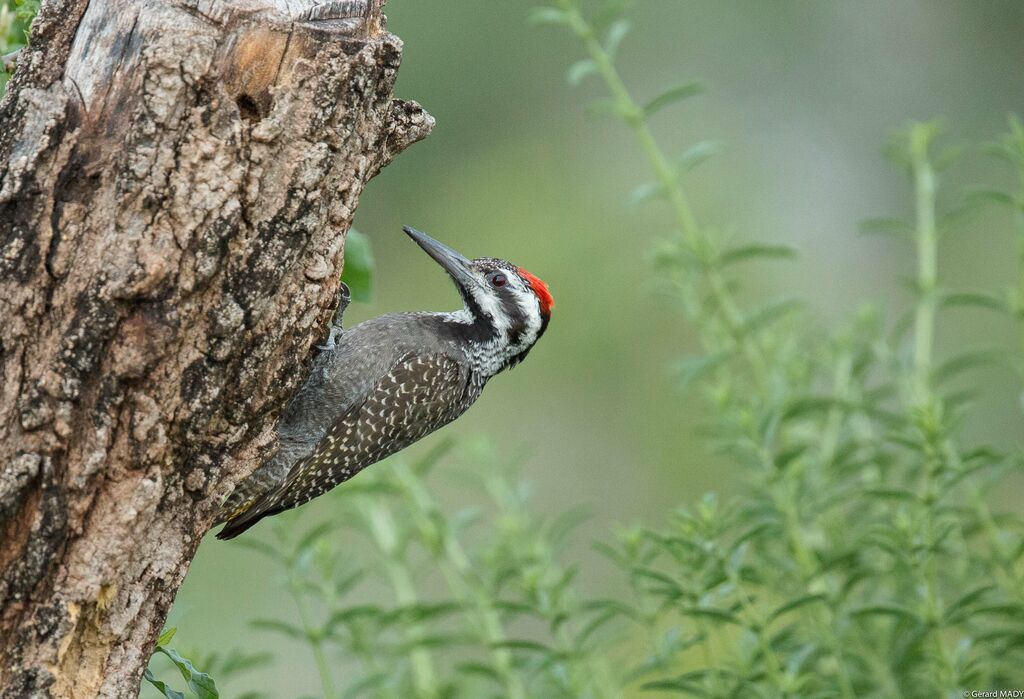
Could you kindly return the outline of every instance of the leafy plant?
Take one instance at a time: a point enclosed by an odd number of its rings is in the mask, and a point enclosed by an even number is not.
[[[164,631],[158,640],[154,652],[154,657],[162,655],[168,658],[184,679],[191,694],[199,699],[218,699],[219,695],[215,681],[208,673],[198,671],[190,661],[168,645],[177,632],[177,628],[171,628]],[[144,680],[150,683],[168,699],[185,699],[185,694],[172,689],[167,683],[158,679],[151,668],[147,668],[144,674]]]
[[[960,427],[971,411],[963,393],[951,387],[950,380],[993,356],[992,350],[972,350],[938,361],[933,348],[936,322],[943,307],[980,298],[943,289],[938,276],[938,241],[957,224],[959,210],[938,210],[939,171],[953,162],[948,151],[936,153],[937,123],[913,124],[893,139],[889,153],[908,173],[914,190],[915,222],[896,226],[915,247],[917,262],[912,316],[887,330],[877,309],[865,308],[846,330],[833,334],[812,325],[791,300],[778,300],[747,310],[738,299],[733,265],[741,261],[789,256],[789,251],[772,244],[729,245],[714,230],[699,223],[683,187],[690,157],[673,160],[659,149],[649,122],[652,113],[695,95],[693,87],[672,87],[643,105],[632,97],[615,68],[614,57],[629,25],[613,11],[602,27],[586,20],[574,0],[561,0],[534,15],[538,21],[565,26],[581,41],[589,57],[571,73],[599,75],[612,98],[603,108],[632,129],[654,172],[656,181],[642,190],[668,202],[678,231],[658,249],[657,262],[681,297],[704,343],[705,354],[681,363],[681,379],[688,384],[700,377],[715,418],[708,431],[716,448],[744,468],[749,491],[725,504],[710,496],[673,514],[667,527],[638,531],[610,554],[627,573],[638,601],[622,614],[646,627],[667,627],[679,641],[637,668],[644,687],[705,696],[731,696],[739,692],[763,696],[938,696],[958,688],[1010,686],[1019,682],[1024,614],[1020,516],[993,516],[984,494],[1021,466],[1021,455],[963,443]],[[1012,120],[1010,134],[993,150],[1022,171],[1020,121]],[[1020,314],[1011,292],[1008,303],[984,304]],[[1020,230],[1020,201],[1010,197]]]
[[[446,441],[419,463],[409,465],[393,459],[389,469],[374,469],[330,495],[332,519],[297,533],[290,517],[277,517],[274,546],[254,539],[239,542],[264,554],[285,572],[284,585],[295,601],[298,623],[282,618],[257,619],[253,626],[307,645],[314,657],[325,696],[494,696],[511,697],[556,696],[616,696],[606,660],[590,651],[582,600],[570,587],[576,571],[558,565],[556,553],[578,518],[573,514],[551,521],[538,520],[525,509],[526,493],[493,470],[463,473],[486,494],[493,514],[485,519],[475,507],[447,517],[435,498],[428,474],[452,445]],[[359,659],[363,669],[340,691],[331,657],[337,655]],[[379,604],[381,585],[390,590],[391,605]],[[351,529],[354,536],[339,536],[342,527]]]
[[[342,280],[349,286],[353,301],[362,302],[371,302],[373,297],[373,277],[375,265],[371,243],[369,237],[353,228],[347,234],[345,246],[345,262],[342,276]]]

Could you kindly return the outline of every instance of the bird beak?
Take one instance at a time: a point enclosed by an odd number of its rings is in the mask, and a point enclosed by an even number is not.
[[[476,279],[471,271],[471,261],[456,251],[422,232],[405,225],[402,230],[411,238],[429,255],[448,272],[457,285],[466,290],[476,283]]]

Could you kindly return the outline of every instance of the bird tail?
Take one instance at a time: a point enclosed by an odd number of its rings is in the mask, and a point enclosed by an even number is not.
[[[281,510],[272,511],[277,499],[274,495],[288,468],[288,462],[283,453],[278,451],[254,472],[238,484],[235,489],[224,501],[213,525],[228,524],[216,536],[220,539],[230,539],[240,534],[262,518]]]
[[[287,509],[277,505],[277,499],[273,497],[273,493],[267,493],[265,496],[251,499],[238,506],[223,519],[225,526],[215,535],[218,540],[228,540],[236,537],[253,526],[265,517],[271,516]]]

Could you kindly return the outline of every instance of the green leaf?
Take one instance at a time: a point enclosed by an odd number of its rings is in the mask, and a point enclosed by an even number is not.
[[[943,148],[934,154],[931,159],[933,169],[940,172],[946,169],[960,159],[964,154],[966,150],[965,146],[961,145],[954,145]]]
[[[756,244],[757,243],[729,249],[723,252],[720,257],[720,263],[723,267],[733,264],[754,259],[792,259],[797,257],[798,253],[796,249],[786,245]]]
[[[703,606],[694,606],[681,610],[682,614],[689,616],[701,617],[734,624],[738,625],[742,625],[742,621],[733,613],[726,609]]]
[[[636,206],[656,199],[665,198],[666,192],[665,188],[659,182],[651,182],[640,185],[633,189],[628,198],[627,203],[632,206]]]
[[[945,613],[944,617],[948,623],[956,624],[961,622],[970,616],[969,608],[983,597],[990,591],[997,589],[995,585],[991,584],[984,584],[969,591],[950,604]]]
[[[552,654],[553,650],[546,645],[537,641],[524,639],[511,639],[509,640],[497,641],[489,644],[490,648],[527,651],[545,654]]]
[[[144,673],[144,679],[147,681],[163,694],[166,699],[185,699],[185,695],[170,688],[162,681],[158,680],[154,675],[151,670],[147,668]]]
[[[787,419],[791,419],[824,414],[834,409],[850,410],[850,406],[844,401],[828,396],[807,395],[809,396],[796,396],[790,399],[784,407],[782,416]]]
[[[159,646],[164,646],[168,645],[176,633],[178,628],[172,626],[171,628],[165,629],[158,639],[156,645]]]
[[[403,650],[407,651],[414,648],[449,648],[455,646],[473,646],[477,645],[477,638],[465,634],[453,633],[441,634],[427,635],[409,639],[399,645]]]
[[[338,610],[331,614],[325,626],[328,634],[332,632],[335,627],[342,624],[347,625],[352,623],[361,619],[371,620],[375,623],[380,624],[386,613],[376,606],[370,605],[355,605]],[[299,632],[304,636],[304,632],[300,629]],[[268,630],[278,630],[274,628],[268,628]],[[285,632],[290,635],[292,631]]]
[[[631,25],[628,20],[620,18],[614,21],[610,26],[606,35],[604,47],[607,53],[614,58],[622,41],[629,30]]]
[[[219,699],[219,694],[215,682],[209,674],[199,671],[192,665],[191,661],[183,657],[173,649],[161,647],[157,650],[167,656],[177,667],[192,693],[199,699]]]
[[[744,336],[760,328],[770,324],[795,311],[804,305],[798,299],[782,299],[755,308],[745,316],[737,332],[740,336]]]
[[[769,616],[769,621],[773,621],[785,614],[815,602],[827,602],[827,597],[823,594],[809,594],[800,596],[781,605],[772,612]]]
[[[711,158],[724,150],[725,145],[721,141],[706,140],[697,143],[689,147],[677,160],[677,167],[682,172],[690,172]]]
[[[342,279],[349,287],[353,301],[362,302],[371,302],[373,295],[373,276],[375,268],[375,264],[370,241],[367,236],[354,229],[350,229],[345,242],[344,254],[345,258]]]
[[[372,673],[365,677],[353,683],[346,691],[344,695],[345,699],[353,699],[385,685],[392,679],[392,673],[387,671],[380,671],[382,672]],[[371,696],[378,696],[375,693]]]
[[[598,611],[628,618],[640,624],[643,620],[642,614],[627,603],[616,599],[597,599],[588,601],[584,605],[585,609]]]
[[[333,587],[335,596],[341,597],[345,595],[353,589],[358,583],[362,581],[365,576],[365,572],[359,568],[349,573],[338,578],[335,582]]]
[[[581,504],[570,507],[561,513],[548,525],[546,533],[549,544],[553,549],[557,550],[566,543],[573,532],[585,522],[593,518],[592,508],[586,505]]]
[[[923,621],[914,611],[902,606],[891,604],[881,604],[862,607],[854,610],[850,613],[854,616],[890,616],[912,622],[916,624],[923,624]]]
[[[989,614],[1003,618],[1011,618],[1019,622],[1024,616],[1024,606],[1012,603],[1000,604],[987,605],[975,608],[971,615]]]
[[[302,536],[293,549],[292,563],[302,557],[326,534],[334,530],[335,526],[334,521],[327,521],[313,527]]]
[[[226,676],[239,674],[251,669],[267,666],[272,664],[274,656],[268,652],[261,652],[247,653],[236,649],[232,649],[216,671],[219,676]],[[209,669],[213,674],[213,668],[208,665]]]
[[[16,15],[17,19],[25,23],[30,24],[38,13],[40,9],[40,0],[16,0],[15,4],[17,8]]]
[[[689,83],[682,85],[670,88],[655,97],[645,104],[642,110],[645,116],[649,117],[661,110],[671,105],[702,93],[705,87],[698,83]]]
[[[528,16],[528,21],[535,25],[565,25],[569,24],[569,17],[567,13],[560,9],[548,6],[541,6],[532,9]]]
[[[597,72],[597,66],[593,60],[589,59],[583,59],[571,65],[566,72],[566,80],[568,84],[574,87],[579,85],[585,78]]]
[[[907,502],[918,502],[919,496],[914,492],[909,490],[897,488],[868,488],[863,491],[866,496],[877,499],[884,500],[895,500]]]
[[[455,670],[463,674],[479,676],[493,681],[502,686],[503,680],[502,675],[494,668],[481,662],[468,661],[457,664]]]
[[[681,595],[683,591],[676,580],[667,574],[652,568],[642,567],[632,567],[631,572],[638,577],[657,582],[665,586],[661,592],[667,592],[675,596]]]
[[[963,306],[985,308],[999,312],[1005,313],[1011,311],[1005,299],[997,295],[985,292],[962,292],[960,293],[952,293],[943,295],[940,302],[943,307],[952,307]]]
[[[779,524],[773,521],[764,521],[750,527],[737,537],[731,544],[729,548],[733,550],[747,542],[756,539],[763,533],[774,530],[778,530]]]
[[[716,674],[716,670],[712,669],[690,671],[674,678],[669,678],[647,682],[640,686],[642,690],[653,691],[663,691],[676,692],[699,697],[706,697],[713,696],[705,689],[704,684],[709,676]]]
[[[628,561],[624,553],[617,549],[603,542],[597,541],[592,544],[592,548],[599,553],[620,566],[626,566]]]
[[[428,450],[426,454],[411,466],[413,472],[419,476],[425,476],[429,474],[433,468],[437,466],[454,447],[456,443],[456,440],[446,435],[436,441],[434,445]]]
[[[973,188],[966,192],[965,196],[969,201],[981,203],[989,203],[1016,208],[1021,207],[1021,202],[1016,199],[1012,194],[999,190],[990,188],[978,187],[980,188]]]
[[[1001,348],[989,348],[959,354],[944,362],[933,370],[932,378],[936,384],[940,384],[951,379],[968,370],[982,366],[994,364],[1006,357],[1006,351]]]
[[[584,647],[588,642],[593,634],[612,620],[616,619],[619,615],[615,610],[608,610],[593,617],[585,624],[579,630],[576,634],[575,640],[577,647]]]
[[[460,603],[453,601],[447,602],[429,603],[425,602],[407,605],[392,610],[387,614],[384,623],[396,623],[403,625],[416,624],[429,619],[433,619],[458,612],[461,608]]]
[[[685,358],[674,363],[673,368],[677,376],[677,384],[680,391],[687,391],[693,383],[724,364],[734,353],[723,351],[708,355],[703,355]]]

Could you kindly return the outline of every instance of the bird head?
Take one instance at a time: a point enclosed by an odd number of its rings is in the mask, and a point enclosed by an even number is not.
[[[496,373],[523,360],[531,348],[546,330],[554,301],[546,283],[524,269],[505,260],[494,258],[479,258],[471,260],[429,236],[410,227],[403,230],[449,274],[459,291],[465,307],[456,321],[466,326],[466,330],[494,360]]]

